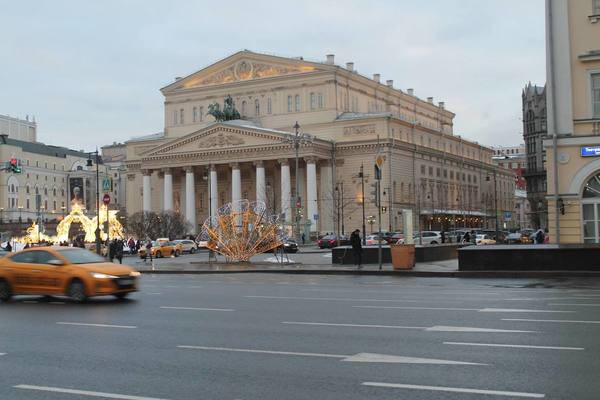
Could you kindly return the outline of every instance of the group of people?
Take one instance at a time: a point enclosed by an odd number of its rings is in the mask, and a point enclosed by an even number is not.
[[[124,241],[116,238],[111,240],[106,244],[108,249],[108,257],[111,263],[116,258],[121,265],[123,257],[124,249]]]

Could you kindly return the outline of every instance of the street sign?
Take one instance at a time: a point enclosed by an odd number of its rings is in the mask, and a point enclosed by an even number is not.
[[[112,178],[110,177],[104,177],[102,183],[102,187],[104,192],[111,192],[113,188],[112,182]]]
[[[110,204],[111,198],[109,194],[104,194],[103,198],[102,199],[103,203],[106,205]]]
[[[507,211],[505,212],[504,213],[504,220],[507,221],[511,221],[512,219],[512,212]]]
[[[583,146],[585,147],[581,147],[581,156],[584,157],[595,157],[600,156],[600,146]]]
[[[313,220],[315,220],[315,221],[319,220],[319,214],[314,214],[313,216]]]

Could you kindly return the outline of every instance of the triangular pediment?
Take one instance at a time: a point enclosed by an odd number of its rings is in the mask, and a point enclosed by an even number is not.
[[[241,51],[173,83],[163,88],[163,93],[209,86],[225,84],[236,82],[307,73],[325,71],[329,66],[297,59],[286,58],[255,53],[248,51]]]
[[[208,152],[218,150],[245,148],[257,148],[276,144],[281,145],[284,141],[285,133],[281,132],[246,126],[237,125],[225,123],[216,123],[207,127],[183,137],[177,138],[152,149],[141,157],[150,157],[172,155],[187,153],[195,153]]]

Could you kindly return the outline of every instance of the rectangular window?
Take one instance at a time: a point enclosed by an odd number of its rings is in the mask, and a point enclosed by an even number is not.
[[[429,176],[433,176],[433,168],[431,165],[429,168]]]
[[[600,0],[592,0],[592,14],[595,15],[600,15]]]
[[[203,120],[204,111],[204,107],[202,106],[200,107],[199,108],[199,121],[202,122]]]
[[[180,109],[180,116],[179,120],[180,124],[184,124],[184,109]]]
[[[295,98],[295,110],[296,112],[300,112],[301,110],[301,99],[299,95],[296,95]]]
[[[591,75],[591,80],[592,102],[593,118],[600,118],[600,73],[596,73]]]
[[[193,121],[194,123],[197,122],[197,107],[193,107]]]
[[[173,124],[176,125],[177,125],[178,119],[178,111],[176,110],[174,110],[173,119]]]
[[[272,112],[272,101],[270,97],[267,100],[267,114],[271,114]]]
[[[421,174],[425,174],[426,169],[425,165],[421,165]]]
[[[292,96],[290,94],[287,98],[287,108],[288,112],[292,112],[293,110]]]

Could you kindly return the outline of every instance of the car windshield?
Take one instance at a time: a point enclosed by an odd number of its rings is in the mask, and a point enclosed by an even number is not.
[[[60,250],[60,254],[67,259],[69,263],[74,264],[78,264],[99,263],[107,261],[91,251],[77,248],[70,249]]]

